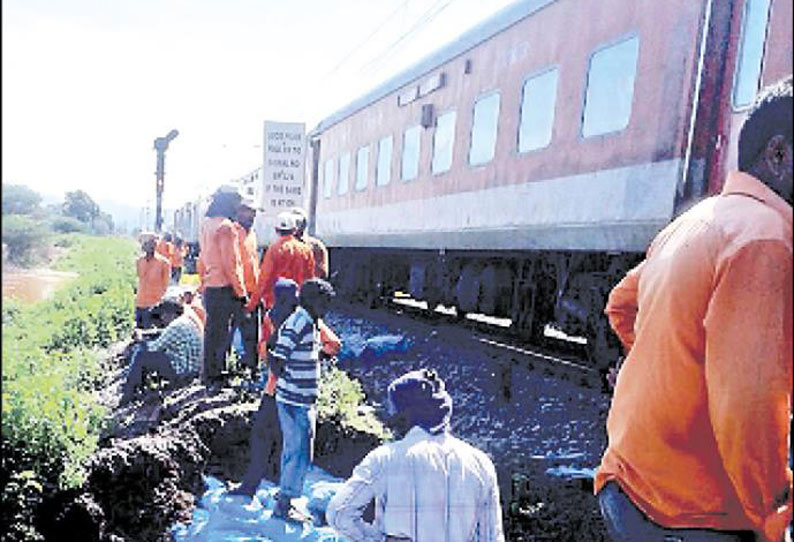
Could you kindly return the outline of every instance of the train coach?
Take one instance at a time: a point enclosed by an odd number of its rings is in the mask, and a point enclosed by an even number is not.
[[[511,319],[513,332],[528,340],[541,340],[549,323],[570,335],[586,336],[590,361],[603,371],[620,353],[602,311],[610,288],[639,260],[652,237],[677,214],[705,196],[719,191],[725,171],[735,165],[738,130],[758,88],[792,72],[792,2],[788,0],[526,0],[514,3],[437,52],[325,119],[310,134],[310,228],[329,245],[333,282],[342,295],[359,296],[376,303],[401,290],[429,304],[455,307],[459,316],[473,311]]]

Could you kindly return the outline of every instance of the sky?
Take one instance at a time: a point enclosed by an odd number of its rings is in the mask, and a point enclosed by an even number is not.
[[[155,201],[155,155],[153,140],[175,128],[180,132],[166,153],[163,207],[174,208],[262,165],[263,121],[304,122],[310,131],[319,121],[416,62],[507,5],[511,0],[68,0],[2,0],[2,183],[25,185],[46,196],[62,198],[64,191],[83,189],[94,199],[139,207]]]

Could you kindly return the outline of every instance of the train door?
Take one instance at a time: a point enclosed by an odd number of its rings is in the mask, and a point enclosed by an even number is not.
[[[792,0],[736,0],[731,7],[730,36],[724,58],[722,78],[724,82],[721,94],[715,147],[708,174],[708,192],[712,194],[720,191],[727,172],[737,168],[738,142],[739,131],[759,89],[792,73]]]

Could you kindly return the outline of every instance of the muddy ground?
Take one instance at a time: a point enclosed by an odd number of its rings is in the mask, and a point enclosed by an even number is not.
[[[330,314],[327,321],[347,340],[338,364],[362,382],[370,403],[381,410],[386,387],[391,380],[409,370],[426,367],[435,369],[444,380],[453,400],[452,430],[454,434],[486,451],[494,461],[498,472],[507,539],[514,542],[549,540],[570,541],[606,541],[606,535],[588,474],[597,466],[606,443],[605,423],[610,399],[598,386],[583,387],[578,372],[558,369],[544,361],[490,346],[487,342],[495,338],[470,326],[462,327],[443,318],[430,320],[354,307]],[[376,356],[377,346],[394,343],[399,336],[404,339],[386,356]],[[379,343],[371,337],[394,336],[393,340]]]
[[[589,477],[564,477],[549,473],[576,473],[596,465],[605,444],[604,424],[609,399],[598,390],[582,387],[573,380],[553,376],[545,366],[482,345],[475,332],[442,323],[410,320],[402,316],[347,307],[330,313],[328,320],[346,343],[338,365],[360,380],[376,413],[381,410],[387,383],[407,370],[432,366],[445,381],[454,401],[453,433],[486,451],[493,459],[498,471],[507,539],[514,542],[549,540],[570,541],[606,540]],[[102,400],[113,409],[113,424],[91,464],[88,482],[81,491],[55,496],[43,506],[40,521],[47,540],[117,541],[169,541],[168,529],[177,521],[188,521],[197,496],[203,491],[202,472],[230,481],[240,480],[248,460],[248,439],[252,416],[258,405],[258,396],[239,389],[226,389],[212,396],[199,384],[171,392],[151,392],[144,399],[122,408],[117,407],[123,344],[111,352],[116,373]],[[316,464],[333,474],[344,477],[367,452],[377,445],[376,438],[324,423],[318,429]],[[398,336],[380,343],[372,337]]]

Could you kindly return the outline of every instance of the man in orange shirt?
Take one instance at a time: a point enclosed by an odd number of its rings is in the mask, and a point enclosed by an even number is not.
[[[156,252],[166,258],[170,263],[172,256],[173,252],[173,248],[172,237],[170,233],[165,233],[162,237],[158,239],[156,247]]]
[[[329,262],[328,251],[324,243],[319,239],[305,233],[308,223],[308,218],[304,210],[299,207],[295,207],[290,210],[296,217],[296,224],[295,237],[307,244],[311,248],[315,263],[315,277],[327,279],[329,272]]]
[[[260,267],[259,279],[255,293],[250,299],[246,308],[250,313],[261,300],[266,309],[273,308],[274,294],[273,289],[277,278],[288,278],[293,280],[300,286],[304,281],[314,277],[315,262],[311,249],[304,243],[294,236],[296,225],[295,216],[289,212],[282,212],[277,217],[275,229],[279,238],[268,247]]]
[[[792,517],[792,474],[788,464],[791,413],[792,357],[792,77],[761,92],[739,134],[739,170],[729,174],[720,195],[701,201],[661,231],[649,247],[646,258],[612,290],[605,311],[628,353],[620,370],[607,424],[609,444],[595,478],[595,489],[608,530],[614,541],[644,540],[717,541],[759,540],[780,542]]]
[[[207,319],[204,336],[204,368],[202,379],[206,385],[216,388],[223,383],[226,355],[230,345],[230,326],[233,314],[248,301],[244,283],[242,260],[232,221],[236,215],[241,199],[235,188],[225,186],[218,189],[214,195],[202,225],[200,241],[200,261],[201,279]]]
[[[244,197],[237,212],[236,218],[233,224],[242,261],[245,290],[250,299],[255,296],[259,274],[259,263],[256,233],[252,228],[258,207],[252,198]],[[232,327],[232,333],[239,329],[243,345],[242,365],[251,371],[252,376],[256,376],[255,372],[258,364],[257,348],[259,317],[259,310],[257,306],[251,312],[247,311],[241,306],[239,311],[235,312]]]
[[[160,302],[167,289],[170,275],[170,265],[167,259],[156,253],[156,247],[157,239],[156,234],[150,232],[140,233],[139,239],[144,253],[136,260],[136,270],[138,282],[135,306],[135,319],[137,328],[147,329],[152,327],[151,309]]]

